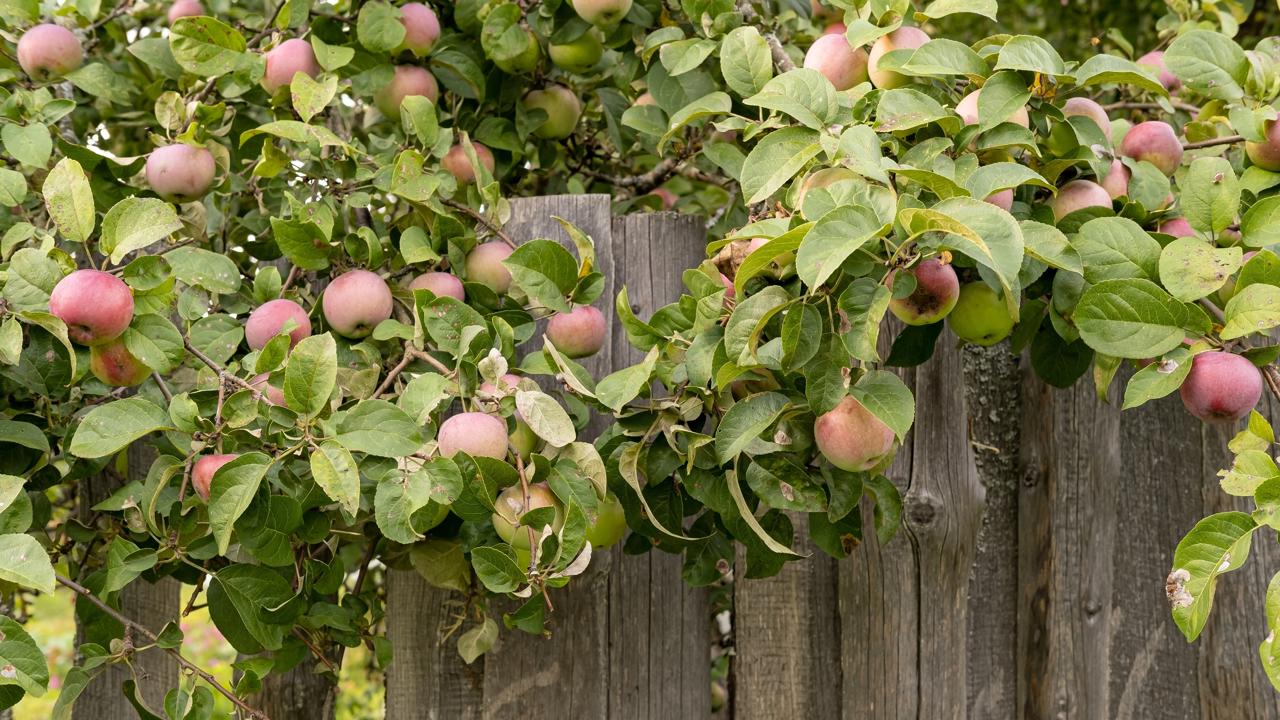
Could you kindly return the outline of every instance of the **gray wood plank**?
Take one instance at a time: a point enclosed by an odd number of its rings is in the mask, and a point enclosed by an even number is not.
[[[386,670],[386,719],[391,720],[480,720],[482,702],[483,662],[479,661],[470,666],[463,663],[456,649],[456,633],[449,639],[442,639],[459,609],[460,594],[430,586],[416,571],[387,570],[386,575],[387,608],[387,636],[393,645],[393,660]]]

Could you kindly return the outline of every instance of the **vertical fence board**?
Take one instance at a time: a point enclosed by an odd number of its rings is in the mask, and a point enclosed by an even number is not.
[[[609,579],[609,718],[621,720],[671,720],[677,718],[707,718],[710,713],[709,605],[706,590],[687,587],[681,579],[682,558],[657,551],[637,556],[624,555],[615,547],[613,570]],[[681,270],[697,266],[705,257],[705,229],[699,217],[669,213],[631,214],[613,220],[613,270],[608,299],[626,285],[633,312],[646,319],[661,306],[676,301],[682,293]],[[613,370],[641,360],[644,355],[633,348],[615,324],[608,342]]]
[[[430,586],[416,571],[387,570],[387,636],[393,644],[393,661],[387,669],[386,686],[386,717],[390,720],[479,720],[481,715],[483,664],[465,665],[457,652],[455,643],[442,639],[452,620],[449,602],[461,597],[453,592]]]

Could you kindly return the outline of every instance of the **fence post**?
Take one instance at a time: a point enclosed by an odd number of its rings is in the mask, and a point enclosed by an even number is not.
[[[387,674],[387,720],[434,718],[578,717],[652,719],[709,715],[709,668],[705,593],[682,586],[679,558],[653,555],[625,558],[617,549],[594,558],[591,569],[567,588],[556,593],[550,640],[504,631],[498,646],[473,667],[463,666],[451,643],[441,646],[439,629],[447,624],[446,593],[430,588],[415,572],[388,572],[388,628],[395,655]],[[613,219],[608,195],[569,195],[512,199],[512,217],[504,229],[519,242],[544,237],[570,244],[555,216],[572,222],[595,239],[598,269],[607,277],[606,292],[596,304],[613,328],[608,345],[585,365],[598,377],[639,359],[613,321],[613,297],[624,284],[641,315],[679,297],[680,272],[705,258],[705,232],[698,219],[666,214]],[[598,429],[605,419],[592,423]]]

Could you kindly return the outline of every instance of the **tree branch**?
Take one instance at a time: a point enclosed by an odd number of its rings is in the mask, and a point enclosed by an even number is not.
[[[453,371],[445,366],[429,354],[406,345],[404,355],[398,364],[388,371],[387,376],[370,397],[375,398],[390,390],[395,380],[413,360],[421,360],[427,363],[447,377],[453,375]]]
[[[469,216],[488,231],[514,249],[518,246],[511,237],[500,228],[491,223],[482,215],[470,207],[462,203],[446,198],[442,199],[444,205],[460,211]]]
[[[57,581],[87,600],[99,609],[120,623],[128,630],[143,636],[159,647],[159,637],[146,627],[128,618],[93,594],[89,589],[62,575],[56,575]],[[184,658],[179,650],[174,648],[160,648],[173,657],[183,667],[203,680],[228,699],[251,719],[271,720],[266,714],[248,705],[233,692],[225,687],[211,674]]]
[[[1116,102],[1108,104],[1102,106],[1105,111],[1133,109],[1140,110],[1162,110],[1165,108],[1158,103],[1150,102]],[[1171,101],[1170,104],[1174,109],[1179,110],[1193,114],[1200,114],[1201,108],[1186,102],[1176,101]]]
[[[1244,138],[1239,135],[1230,135],[1207,140],[1183,144],[1183,150],[1190,150],[1243,142]]]

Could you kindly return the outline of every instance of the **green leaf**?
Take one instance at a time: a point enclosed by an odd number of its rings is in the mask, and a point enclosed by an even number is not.
[[[48,686],[50,678],[47,662],[39,647],[23,626],[10,617],[0,615],[0,665],[13,672],[0,673],[0,687],[15,686],[34,696],[42,696]],[[48,592],[52,592],[52,573],[50,572],[50,588]],[[65,686],[61,692],[67,692]]]
[[[766,200],[791,179],[813,158],[821,151],[818,132],[807,128],[792,127],[775,131],[764,137],[749,153],[743,167],[741,182],[748,205]]]
[[[989,73],[989,67],[982,57],[967,45],[947,38],[938,38],[926,43],[914,51],[909,59],[902,67],[903,72],[914,76],[931,77],[946,77],[958,75],[979,78],[986,77]]]
[[[148,549],[144,550],[123,537],[117,536],[108,547],[106,575],[102,590],[103,593],[112,593],[122,589],[146,571],[155,566],[157,557],[155,550]]]
[[[174,208],[170,203],[154,198],[143,198],[134,196],[123,199],[111,208],[104,216],[100,240],[101,249],[109,254],[112,264],[118,264],[129,253],[149,246],[182,229],[182,224]]]
[[[252,503],[263,479],[273,462],[261,452],[251,452],[241,455],[219,468],[212,478],[208,503],[209,524],[217,544],[219,554],[225,555],[229,546],[234,524]]]
[[[1082,275],[1084,271],[1083,264],[1080,254],[1059,229],[1053,226],[1029,220],[1019,222],[1022,231],[1027,255],[1049,266]]]
[[[1276,573],[1270,582],[1267,589],[1264,603],[1268,634],[1259,646],[1259,655],[1264,670],[1275,689],[1280,692],[1280,636],[1280,588],[1280,573]]]
[[[338,425],[336,439],[344,446],[354,452],[361,452],[382,457],[403,457],[414,453],[421,448],[423,441],[419,425],[402,410],[389,402],[382,400],[364,400],[345,413]]]
[[[206,16],[180,18],[170,26],[170,47],[174,60],[186,71],[202,77],[217,77],[240,69],[248,63],[249,57],[245,52],[247,44],[243,36],[232,27],[213,17]]]
[[[471,579],[471,568],[459,542],[437,538],[428,538],[424,541],[414,544],[410,551],[410,560],[415,570],[433,587],[460,592],[466,592],[470,589]]]
[[[1253,532],[1258,528],[1255,522],[1248,514],[1241,512],[1225,512],[1212,515],[1201,520],[1179,543],[1175,552],[1173,567],[1166,584],[1174,620],[1189,642],[1195,640],[1203,629],[1212,607],[1217,580],[1221,574],[1239,568],[1248,558]]]
[[[967,13],[981,15],[993,21],[997,21],[997,0],[932,0],[919,14],[927,18],[934,19],[958,13]]]
[[[347,514],[353,516],[358,512],[360,503],[360,478],[357,464],[349,451],[334,440],[326,440],[320,444],[318,449],[312,452],[310,458],[310,466],[314,480],[329,498],[337,502]]]
[[[571,419],[565,409],[550,396],[540,391],[520,390],[516,393],[516,407],[519,414],[535,433],[553,447],[563,447],[576,440],[576,433]]]
[[[1183,237],[1174,240],[1164,247],[1159,258],[1159,277],[1165,288],[1176,298],[1185,302],[1190,302],[1206,297],[1223,286],[1241,266],[1242,251],[1239,247],[1220,248],[1197,237]]]
[[[727,33],[722,41],[719,54],[721,73],[732,90],[744,99],[761,91],[773,76],[773,62],[767,42],[755,27],[741,26]]]
[[[319,414],[327,405],[336,385],[337,367],[336,343],[330,332],[305,338],[295,346],[289,357],[283,389],[287,406],[296,412],[307,416]]]
[[[1152,362],[1134,374],[1127,384],[1124,397],[1123,409],[1129,409],[1168,395],[1177,390],[1190,372],[1192,364],[1192,354],[1190,348],[1178,347],[1161,359]]]
[[[716,430],[715,437],[715,447],[719,463],[727,463],[746,450],[757,440],[758,436],[774,424],[789,404],[787,397],[779,393],[767,392],[748,397],[734,404],[725,414]]]
[[[1230,163],[1223,157],[1201,157],[1194,160],[1184,176],[1180,180],[1179,202],[1188,222],[1195,230],[1215,236],[1235,222],[1239,211],[1241,195],[1240,184]]]
[[[1056,76],[1066,75],[1065,63],[1051,44],[1045,39],[1030,35],[1016,35],[1008,40],[1000,51],[996,70],[1020,70]]]
[[[1081,226],[1078,234],[1073,238],[1072,245],[1078,252],[1083,262],[1085,279],[1093,284],[1108,279],[1139,278],[1154,280],[1159,277],[1159,266],[1161,258],[1161,245],[1136,223],[1128,218],[1114,217],[1103,217],[1090,220]]]
[[[9,155],[24,165],[36,168],[45,168],[52,152],[52,137],[47,127],[40,124],[20,125],[6,122],[0,129],[0,139]]]
[[[176,279],[189,286],[200,287],[213,293],[227,295],[237,293],[241,286],[240,272],[232,259],[226,255],[195,247],[185,246],[165,253],[164,258],[169,264]]]
[[[1252,205],[1245,213],[1241,221],[1240,228],[1244,245],[1248,247],[1260,247],[1280,243],[1280,196],[1271,196],[1260,200]]]
[[[1178,36],[1164,53],[1164,61],[1169,70],[1187,86],[1198,93],[1213,98],[1229,101],[1242,99],[1244,92],[1242,88],[1249,73],[1249,62],[1240,46],[1221,33],[1200,29],[1193,29]]]
[[[374,516],[379,528],[388,539],[403,544],[412,544],[423,536],[414,526],[413,515],[431,502],[431,491],[426,474],[393,472],[380,479],[375,492],[374,503]]]
[[[315,223],[271,217],[271,231],[281,251],[293,265],[305,270],[323,270],[329,267],[330,246],[327,238]]]
[[[555,311],[568,313],[571,309],[567,299],[577,283],[578,277],[578,265],[571,254],[557,242],[545,239],[537,239],[520,245],[502,264],[511,272],[513,282],[527,293],[530,298]]]
[[[406,32],[399,10],[384,1],[366,3],[361,7],[357,20],[357,36],[361,45],[373,52],[388,52],[400,45],[404,40]]]
[[[329,73],[320,81],[313,79],[309,74],[300,72],[295,74],[290,84],[291,101],[295,110],[304,122],[308,122],[326,108],[336,94],[338,86],[338,76]]]
[[[112,454],[150,433],[173,429],[168,412],[143,397],[135,396],[96,406],[84,417],[76,431],[69,449],[72,455],[83,458],[96,458]]]
[[[1155,76],[1147,69],[1130,60],[1110,55],[1099,54],[1091,56],[1075,70],[1076,84],[1082,87],[1113,85],[1132,86],[1166,97],[1168,92]]]
[[[1243,450],[1236,456],[1230,468],[1219,471],[1220,485],[1224,492],[1237,497],[1253,497],[1258,490],[1259,486],[1266,482],[1280,480],[1280,472],[1274,460],[1267,452],[1260,450]]]
[[[93,195],[88,179],[79,163],[69,158],[63,158],[47,176],[41,189],[48,212],[62,234],[72,241],[85,242],[92,233],[95,225],[95,213]]]
[[[52,594],[55,586],[55,578],[53,568],[46,551],[33,536],[24,533],[0,535],[0,579],[9,581],[23,587],[34,589],[43,593]]]
[[[639,395],[643,388],[648,386],[659,356],[659,349],[655,346],[650,349],[643,362],[614,372],[600,380],[595,389],[596,399],[615,412],[620,412],[625,405]]]
[[[458,638],[457,645],[459,654],[465,663],[469,665],[492,648],[498,638],[498,625],[492,618],[485,616],[482,623],[463,633]]]
[[[876,124],[874,128],[877,132],[897,132],[915,129],[936,122],[945,120],[944,125],[959,127],[960,120],[933,98],[919,91],[907,87],[882,91],[875,112]]]
[[[913,423],[915,414],[915,402],[910,390],[896,374],[881,370],[870,370],[854,385],[850,388],[850,394],[879,419],[894,431],[899,440],[903,439]]]
[[[21,205],[26,198],[28,191],[26,177],[21,173],[4,167],[0,172],[0,206],[11,207]]]
[[[1179,346],[1188,334],[1203,334],[1209,330],[1209,319],[1198,307],[1179,302],[1153,282],[1143,279],[1105,280],[1089,288],[1080,299],[1072,318],[1083,340],[1095,351],[1121,358],[1138,359],[1157,357]]]
[[[512,592],[525,582],[526,576],[517,563],[514,552],[508,545],[499,546],[482,546],[472,549],[472,564],[477,576],[488,590],[495,593],[505,593]]]
[[[1235,294],[1228,302],[1224,312],[1226,323],[1220,335],[1223,340],[1230,340],[1256,333],[1264,333],[1272,328],[1280,325],[1280,287],[1264,284],[1252,284]]]
[[[869,240],[886,230],[871,210],[861,206],[840,206],[823,215],[804,236],[796,256],[796,269],[802,281],[811,289],[819,287],[828,281],[847,259]]]
[[[268,612],[283,605],[293,597],[294,593],[288,582],[278,573],[263,567],[244,564],[233,564],[216,572],[208,586],[208,600],[209,614],[215,625],[237,651],[247,654],[254,654],[264,649],[277,650],[281,648],[284,638],[289,631],[289,626],[267,623],[264,618]]]
[[[782,555],[797,557],[805,557],[776,540],[764,529],[747,504],[739,483],[736,470],[731,469],[724,473],[729,492],[734,501],[740,516],[752,531],[770,551]]]
[[[778,111],[790,116],[802,125],[815,131],[819,131],[832,122],[839,108],[839,104],[835,88],[825,76],[813,69],[802,68],[787,72],[770,80],[755,94],[745,99],[744,104]]]

